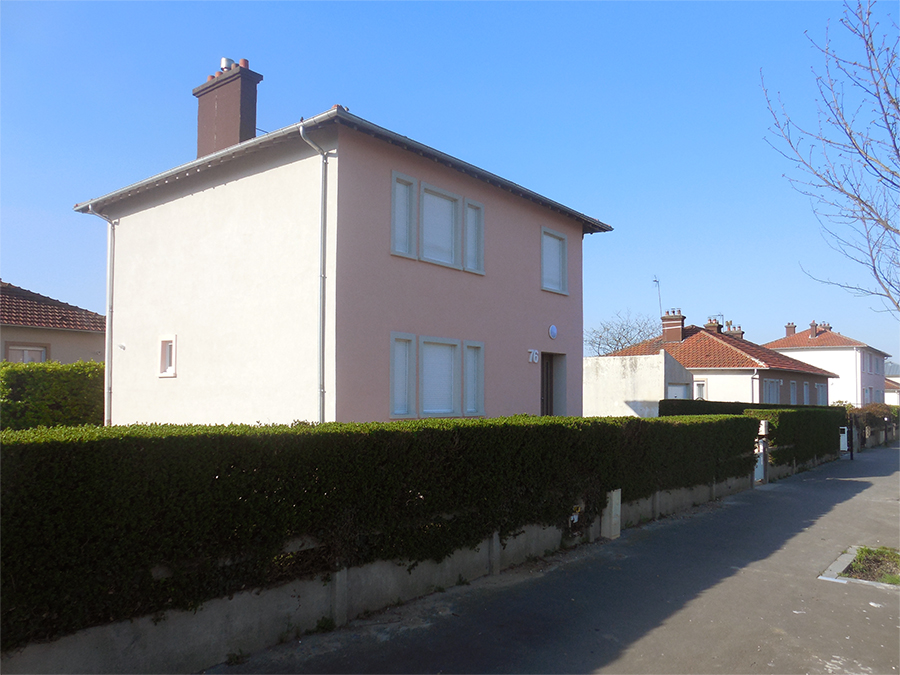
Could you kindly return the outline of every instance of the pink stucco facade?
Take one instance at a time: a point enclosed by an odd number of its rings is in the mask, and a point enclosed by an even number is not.
[[[341,127],[337,150],[340,162],[337,211],[335,337],[336,417],[339,421],[390,420],[390,340],[392,332],[484,343],[484,416],[541,412],[541,364],[531,357],[532,350],[564,356],[557,364],[565,369],[565,395],[554,397],[554,412],[580,416],[582,389],[582,225],[551,210],[413,153],[352,130]],[[397,172],[484,205],[484,274],[479,274],[391,254],[391,204],[392,172]],[[544,226],[566,235],[568,271],[568,294],[541,290],[541,239]],[[556,339],[550,338],[550,325],[557,326]]]
[[[295,421],[383,421],[429,417],[492,417],[519,414],[581,415],[582,407],[582,233],[609,230],[606,225],[467,164],[353,117],[341,109],[241,144],[75,207],[81,212],[100,213],[109,223],[109,275],[111,330],[108,334],[107,420],[111,423],[289,423]],[[425,203],[455,212],[465,262],[450,265],[424,261],[424,248],[398,254],[391,237],[395,229],[395,184],[399,175],[410,180],[410,228],[446,222],[423,215]],[[465,242],[477,241],[482,253],[478,267],[470,266]],[[470,222],[480,223],[482,237],[469,237]],[[481,217],[467,221],[471,208]]]

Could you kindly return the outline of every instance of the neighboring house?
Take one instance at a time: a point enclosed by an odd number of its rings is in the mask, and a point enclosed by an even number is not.
[[[586,357],[583,362],[584,372],[583,413],[585,417],[602,416],[623,416],[658,417],[660,399],[690,399],[693,388],[693,377],[689,371],[665,350],[659,350],[657,354],[628,356],[612,358],[606,356]]]
[[[2,360],[13,362],[32,362],[55,361],[63,363],[73,363],[79,361],[103,361],[105,346],[105,317],[101,315],[24,289],[0,280],[0,333],[2,337]]]
[[[893,379],[889,378],[885,378],[884,403],[894,406],[900,406],[900,383]]]
[[[674,310],[662,317],[663,333],[658,337],[598,358],[608,362],[602,367],[594,366],[593,358],[585,360],[584,409],[594,415],[619,415],[624,408],[630,408],[633,415],[654,416],[653,406],[646,404],[653,391],[666,394],[658,398],[688,398],[755,403],[826,405],[828,401],[828,381],[836,374],[788,357],[743,339],[741,327],[724,329],[717,321],[712,320],[703,327],[684,325],[685,317]],[[597,394],[605,390],[620,391],[627,386],[615,380],[623,376],[637,383],[632,387],[648,396],[639,407],[628,399],[612,401],[610,396]],[[659,357],[663,351],[689,372],[693,395],[683,389],[683,378],[674,368],[661,369],[658,360],[643,361],[636,357]]]
[[[885,398],[884,402],[889,405],[900,406],[900,365],[892,361],[885,361]]]
[[[847,402],[857,407],[876,402],[885,402],[885,359],[890,355],[866,344],[833,331],[830,325],[811,322],[809,330],[797,331],[794,323],[788,323],[785,328],[785,337],[766,343],[765,347],[812,365],[831,371],[839,375],[840,379],[830,383],[830,403]]]
[[[580,415],[582,411],[582,239],[585,234],[609,231],[610,226],[474,166],[357,117],[340,106],[280,130],[254,138],[256,86],[262,78],[243,61],[216,74],[193,92],[198,99],[198,159],[76,207],[76,212],[97,214],[109,222],[110,341],[107,422],[284,423],[295,421],[380,421],[429,417],[479,417],[523,413]]]

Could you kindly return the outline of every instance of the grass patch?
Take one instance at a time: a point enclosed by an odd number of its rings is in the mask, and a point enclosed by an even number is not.
[[[858,548],[855,558],[840,576],[891,584],[900,585],[900,551],[887,547],[871,548],[863,546]]]

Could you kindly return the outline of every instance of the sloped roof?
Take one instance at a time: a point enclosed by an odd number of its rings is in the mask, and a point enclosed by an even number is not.
[[[789,371],[831,377],[839,377],[833,373],[802,362],[746,340],[725,334],[713,332],[697,326],[691,325],[684,328],[682,342],[664,342],[662,336],[654,338],[610,354],[608,356],[630,356],[658,354],[660,350],[665,350],[687,369],[767,369]]]
[[[196,174],[252,153],[288,142],[303,142],[300,135],[300,127],[310,130],[333,124],[345,126],[427,158],[568,217],[581,225],[584,234],[612,231],[611,226],[485,170],[370,122],[349,112],[343,106],[335,105],[328,111],[286,127],[251,139],[203,157],[103,196],[75,205],[74,210],[81,213],[103,214],[104,209],[115,203],[163,185],[185,180]]]
[[[105,316],[21,288],[0,280],[0,324],[54,329],[104,332],[106,325]]]
[[[829,348],[867,348],[888,357],[889,355],[862,342],[845,336],[838,332],[834,331],[828,326],[818,325],[815,332],[815,337],[813,337],[811,328],[799,331],[794,334],[764,344],[763,346],[769,349],[806,349]]]
[[[900,384],[890,379],[885,378],[885,391],[896,391],[900,390]]]

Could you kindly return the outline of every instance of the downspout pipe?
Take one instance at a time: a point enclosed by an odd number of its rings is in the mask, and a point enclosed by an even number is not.
[[[318,354],[319,386],[319,423],[325,423],[325,360],[326,344],[325,337],[326,315],[326,269],[327,201],[327,184],[328,156],[326,151],[307,136],[305,126],[301,123],[299,130],[301,138],[315,151],[321,156],[321,192],[320,215],[320,264],[319,297]]]
[[[89,204],[87,212],[104,220],[107,224],[107,286],[106,291],[107,301],[105,345],[105,362],[104,366],[105,376],[104,417],[106,427],[111,425],[112,399],[113,321],[114,275],[116,222],[105,215],[96,211]]]

